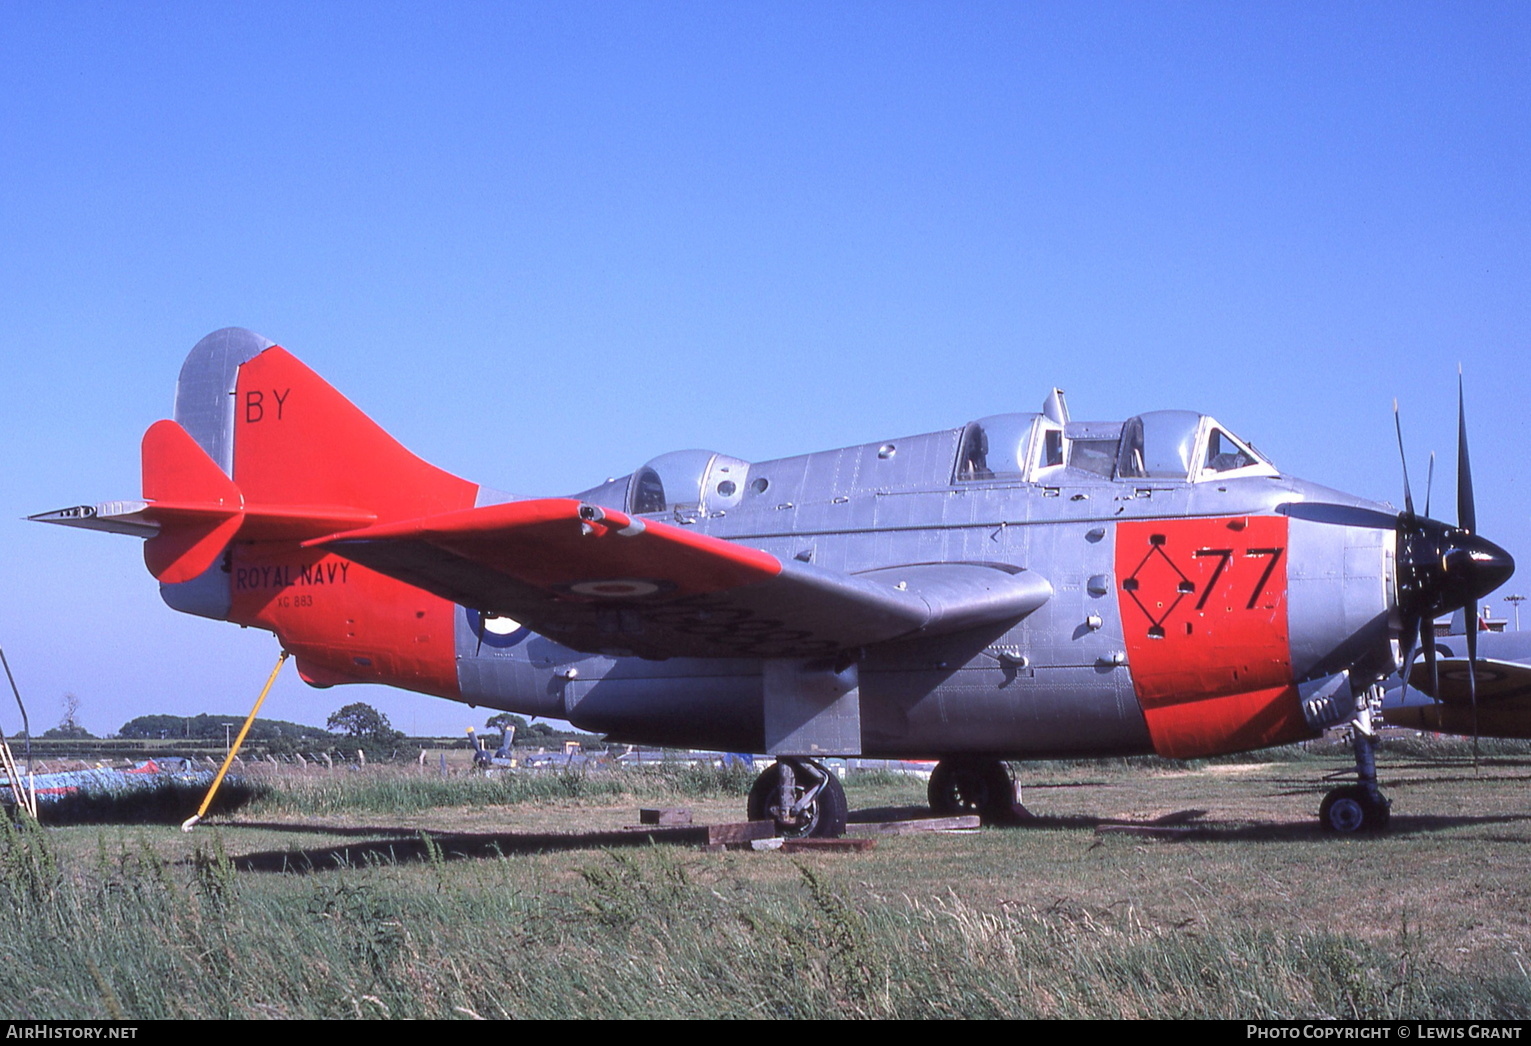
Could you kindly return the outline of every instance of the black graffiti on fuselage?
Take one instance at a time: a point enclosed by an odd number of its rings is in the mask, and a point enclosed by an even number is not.
[[[300,567],[291,565],[270,565],[238,567],[234,570],[234,587],[240,591],[272,588],[311,587],[323,585],[347,584],[350,562],[342,560],[336,562],[305,565]]]

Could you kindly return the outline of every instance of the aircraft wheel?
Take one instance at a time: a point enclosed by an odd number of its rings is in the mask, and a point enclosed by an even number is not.
[[[1349,786],[1335,789],[1327,794],[1320,808],[1320,821],[1325,830],[1345,834],[1367,831],[1379,831],[1386,828],[1390,820],[1390,804],[1384,797],[1377,801],[1368,795],[1366,789],[1359,786]]]
[[[987,759],[953,759],[940,761],[932,772],[928,788],[928,799],[933,812],[945,816],[977,813],[986,821],[1005,821],[1013,816],[1015,790],[1009,773],[1003,762]]]
[[[805,760],[793,760],[792,806],[799,806],[802,799],[817,786],[817,794],[795,813],[780,809],[783,762],[779,761],[761,773],[751,787],[747,802],[748,819],[753,820],[774,820],[780,835],[791,838],[838,838],[844,834],[848,821],[848,804],[843,788],[835,774],[816,762]]]

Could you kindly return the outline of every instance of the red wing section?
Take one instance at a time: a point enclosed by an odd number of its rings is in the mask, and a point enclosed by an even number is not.
[[[1279,516],[1123,522],[1116,529],[1116,562],[1121,616],[1134,686],[1157,751],[1166,756],[1188,757],[1267,746],[1312,736],[1301,713],[1291,675],[1286,596],[1287,519]]]
[[[565,498],[515,502],[349,532],[310,543],[469,607],[510,617],[564,644],[582,650],[653,657],[755,657],[816,656],[921,632],[948,631],[996,620],[1015,619],[1045,602],[1051,591],[1044,579],[1009,568],[962,564],[905,568],[908,578],[887,570],[865,578],[836,574],[799,563],[784,563],[768,553],[666,524],[641,520]]]

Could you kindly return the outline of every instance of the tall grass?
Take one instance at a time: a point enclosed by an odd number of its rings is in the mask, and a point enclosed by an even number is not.
[[[1069,812],[1132,809],[1149,787],[1148,812],[1239,801],[1263,807],[1294,788],[1286,766],[1253,784],[1242,775],[1089,774],[1088,793],[1070,786],[1050,793],[1061,827],[880,841],[876,852],[847,857],[723,854],[638,845],[619,849],[447,848],[422,835],[415,846],[338,846],[303,814],[439,809],[429,823],[462,822],[449,808],[487,803],[549,802],[578,816],[648,802],[743,795],[749,773],[680,766],[449,778],[413,767],[275,773],[246,824],[203,827],[191,838],[169,831],[0,825],[0,1012],[14,1019],[265,1017],[1008,1017],[1531,1018],[1520,855],[1531,839],[1520,769],[1443,778],[1433,766],[1417,772],[1412,807],[1431,811],[1436,794],[1465,795],[1469,809],[1416,820],[1400,835],[1340,841],[1285,822],[1248,835],[1235,817],[1210,844],[1096,835]],[[905,779],[859,778],[899,806],[922,790]],[[292,863],[232,858],[229,851],[292,854]],[[258,819],[261,811],[301,815]]]
[[[566,800],[616,800],[626,797],[653,802],[747,795],[754,774],[739,766],[724,768],[678,762],[637,767],[571,767],[567,769],[443,775],[431,768],[384,766],[358,771],[277,772],[261,777],[265,790],[251,812],[295,812],[324,815],[351,812],[399,813],[447,807],[521,804]]]
[[[1407,928],[1380,946],[1329,933],[1283,934],[1242,926],[1192,934],[1148,923],[1131,908],[1091,909],[1066,904],[978,911],[957,898],[882,900],[806,860],[777,884],[742,883],[697,868],[672,850],[655,849],[586,854],[574,880],[545,878],[536,863],[504,859],[450,863],[429,846],[424,861],[299,876],[237,874],[216,835],[184,864],[168,864],[144,844],[101,845],[89,868],[63,870],[43,829],[0,827],[0,925],[9,955],[0,968],[0,1005],[11,1018],[386,1017],[1150,1017],[1525,1018],[1531,1015],[1531,981],[1511,962],[1471,982],[1433,965]]]

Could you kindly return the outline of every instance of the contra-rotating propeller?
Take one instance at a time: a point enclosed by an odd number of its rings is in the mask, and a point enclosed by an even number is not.
[[[1397,607],[1402,620],[1401,639],[1405,647],[1401,673],[1406,685],[1417,648],[1422,648],[1430,672],[1433,692],[1439,691],[1434,634],[1435,618],[1460,608],[1470,617],[1467,638],[1469,658],[1469,688],[1476,722],[1476,622],[1479,600],[1505,582],[1514,571],[1514,560],[1505,550],[1478,535],[1466,429],[1464,397],[1459,373],[1459,408],[1457,504],[1458,523],[1454,526],[1428,517],[1429,493],[1425,515],[1416,514],[1404,461],[1405,510],[1395,515],[1357,506],[1310,502],[1288,503],[1279,510],[1292,517],[1339,525],[1396,530]],[[1402,434],[1395,402],[1395,420],[1400,456],[1404,457]]]
[[[1430,674],[1432,695],[1440,693],[1433,625],[1437,616],[1461,608],[1464,613],[1469,664],[1468,683],[1473,716],[1475,745],[1477,737],[1476,660],[1479,600],[1505,582],[1515,570],[1512,556],[1478,534],[1465,413],[1465,399],[1459,370],[1457,501],[1457,525],[1453,527],[1414,512],[1404,463],[1405,509],[1397,521],[1398,601],[1406,650],[1401,670],[1406,687],[1417,643],[1422,648]],[[1395,417],[1401,457],[1404,449],[1395,403]]]

